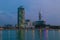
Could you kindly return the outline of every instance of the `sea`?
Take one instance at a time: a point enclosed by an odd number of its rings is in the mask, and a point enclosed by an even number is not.
[[[35,30],[29,29],[24,29],[20,30],[0,30],[0,40],[60,40],[60,30],[58,29],[43,29],[45,30],[37,29],[33,29]]]

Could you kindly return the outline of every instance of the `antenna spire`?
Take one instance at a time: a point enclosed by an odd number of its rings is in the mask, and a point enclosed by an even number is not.
[[[41,19],[41,9],[39,12],[39,17],[38,17],[40,21]]]

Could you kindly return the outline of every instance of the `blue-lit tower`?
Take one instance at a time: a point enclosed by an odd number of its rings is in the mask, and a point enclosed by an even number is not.
[[[18,27],[20,28],[24,28],[25,18],[25,9],[22,7],[24,6],[20,6],[18,9]]]

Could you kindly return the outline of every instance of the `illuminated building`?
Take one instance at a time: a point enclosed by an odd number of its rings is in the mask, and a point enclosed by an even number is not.
[[[23,28],[24,28],[25,18],[25,10],[21,5],[18,9],[18,27]]]
[[[33,24],[33,22],[28,19],[29,20],[25,20],[25,27],[28,28],[34,27]]]
[[[43,20],[41,20],[41,13],[39,11],[39,17],[38,15],[39,20],[34,22],[33,25],[34,23],[35,28],[44,28],[45,26],[45,21]]]

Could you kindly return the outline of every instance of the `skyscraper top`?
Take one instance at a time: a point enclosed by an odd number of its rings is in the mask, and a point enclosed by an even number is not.
[[[17,7],[20,9],[21,8],[25,8],[22,6]]]
[[[21,11],[25,9],[24,8],[23,6],[19,6],[18,9],[19,10]]]

